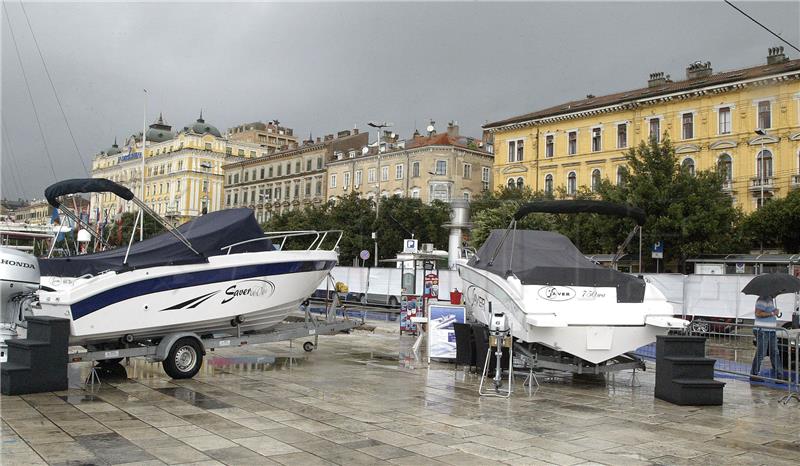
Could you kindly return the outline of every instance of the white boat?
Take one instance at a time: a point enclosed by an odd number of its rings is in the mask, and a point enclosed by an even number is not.
[[[510,322],[512,335],[519,342],[530,343],[537,352],[566,353],[592,364],[604,363],[654,341],[657,335],[664,335],[671,329],[683,329],[689,322],[673,317],[673,309],[659,289],[641,278],[602,267],[590,261],[564,235],[543,231],[516,230],[516,222],[530,212],[570,213],[589,212],[633,217],[640,226],[644,221],[644,213],[639,209],[597,201],[542,201],[527,204],[519,209],[507,230],[493,230],[484,245],[466,262],[458,265],[459,274],[465,283],[465,305],[475,320],[488,325],[492,313],[504,313]]]
[[[342,232],[301,232],[263,233],[250,209],[232,209],[210,213],[174,228],[152,211],[126,188],[104,179],[60,181],[46,190],[46,198],[55,207],[64,209],[56,199],[62,195],[80,192],[111,192],[135,204],[162,224],[169,231],[141,242],[134,242],[132,236],[127,246],[92,254],[38,260],[41,286],[28,310],[32,315],[68,318],[71,323],[70,344],[99,348],[104,342],[119,341],[134,342],[183,331],[204,335],[220,332],[244,332],[265,330],[276,325],[308,298],[337,262],[337,247]],[[307,246],[298,251],[285,249],[286,245],[304,238]],[[280,240],[278,247],[272,242]]]

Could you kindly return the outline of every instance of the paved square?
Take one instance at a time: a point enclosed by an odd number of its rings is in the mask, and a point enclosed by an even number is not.
[[[778,405],[782,392],[726,378],[725,403],[720,407],[678,407],[653,398],[654,371],[638,374],[639,386],[631,387],[630,371],[602,380],[547,379],[538,390],[527,392],[518,378],[512,399],[482,398],[477,395],[478,375],[453,370],[451,365],[434,363],[429,369],[408,352],[414,337],[398,336],[379,325],[379,332],[321,337],[319,349],[310,354],[281,343],[208,352],[201,372],[193,380],[171,381],[158,365],[134,358],[127,367],[127,377],[104,375],[102,386],[93,388],[81,386],[89,365],[71,365],[71,389],[64,392],[0,398],[2,464],[209,464],[244,465],[267,464],[316,465],[339,464],[459,465],[514,464],[796,464],[800,455],[800,403]]]

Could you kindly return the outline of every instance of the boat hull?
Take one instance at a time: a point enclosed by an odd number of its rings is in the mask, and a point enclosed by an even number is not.
[[[490,307],[492,313],[504,312],[509,319],[513,336],[521,341],[540,344],[555,350],[565,352],[594,364],[602,363],[655,341],[657,335],[664,335],[672,328],[684,326],[684,321],[672,318],[672,308],[663,296],[650,284],[646,285],[644,302],[638,303],[617,303],[615,288],[567,287],[540,285],[523,285],[513,278],[505,279],[495,274],[465,265],[459,265],[459,272],[465,285],[464,301],[468,311],[478,321],[488,325]]]
[[[244,321],[238,326],[242,332],[268,329],[276,325],[312,293],[335,264],[337,253],[330,251],[270,251],[210,257],[208,263],[147,268],[117,274],[112,272],[85,279],[65,280],[43,276],[42,285],[57,288],[52,292],[40,291],[40,307],[33,314],[70,318],[71,322],[71,345],[84,345],[110,341],[129,335],[136,339],[153,338],[176,332],[192,332],[201,334],[234,332],[232,321],[238,317]]]

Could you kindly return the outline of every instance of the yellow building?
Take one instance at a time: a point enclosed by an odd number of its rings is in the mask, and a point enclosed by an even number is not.
[[[784,196],[789,190],[800,188],[800,60],[788,60],[781,47],[770,49],[766,65],[713,74],[710,62],[690,64],[686,71],[686,80],[673,81],[662,73],[651,73],[647,87],[598,97],[590,95],[583,99],[484,125],[484,129],[493,134],[496,153],[493,171],[496,185],[530,186],[534,190],[551,192],[560,187],[573,194],[582,186],[593,188],[604,178],[618,183],[626,165],[624,153],[644,140],[669,137],[683,167],[691,171],[719,168],[725,171],[727,180],[723,188],[744,211],[751,211],[773,196]]]
[[[222,137],[216,127],[205,122],[201,115],[196,122],[175,133],[161,117],[148,128],[146,140],[145,175],[144,191],[141,182],[141,133],[129,137],[121,149],[116,144],[96,156],[93,161],[92,176],[109,179],[127,187],[156,212],[177,224],[182,223],[202,214],[223,208],[223,163],[245,159],[266,156],[268,149],[255,144],[230,141]],[[113,219],[119,213],[135,210],[131,204],[110,193],[93,193],[91,197],[91,220]]]
[[[425,204],[437,199],[446,202],[457,198],[469,200],[481,192],[491,188],[492,154],[486,151],[482,141],[459,135],[458,125],[451,123],[446,131],[437,135],[434,131],[426,137],[416,133],[412,139],[397,142],[389,133],[380,141],[380,146],[365,150],[338,153],[328,165],[327,197],[330,202],[355,191],[365,198],[373,199],[379,191],[383,198],[394,195],[421,199]]]

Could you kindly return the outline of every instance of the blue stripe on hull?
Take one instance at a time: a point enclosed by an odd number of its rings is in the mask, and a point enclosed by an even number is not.
[[[300,261],[293,262],[265,264],[233,267],[185,273],[148,279],[104,291],[88,298],[71,305],[72,319],[76,320],[112,304],[143,295],[170,290],[235,280],[265,276],[297,273],[330,269],[336,264],[332,261]]]

